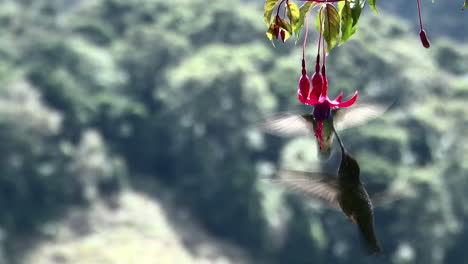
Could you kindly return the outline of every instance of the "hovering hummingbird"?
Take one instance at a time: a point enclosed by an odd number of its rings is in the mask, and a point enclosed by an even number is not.
[[[371,200],[366,190],[360,180],[360,170],[358,162],[345,149],[336,131],[334,133],[338,140],[341,148],[342,158],[337,177],[318,173],[306,172],[282,169],[278,170],[279,182],[294,191],[304,194],[313,198],[319,198],[335,208],[341,209],[348,218],[357,225],[367,248],[371,255],[379,255],[382,251],[376,238],[374,230],[373,207]]]
[[[372,104],[357,104],[357,103],[350,107],[346,108],[331,109],[331,117],[323,121],[322,135],[323,139],[321,148],[318,152],[321,159],[325,160],[329,158],[331,154],[332,145],[334,136],[333,131],[333,127],[338,130],[341,130],[361,125],[377,117],[386,111],[389,107],[389,105]],[[317,122],[312,113],[301,115],[286,113],[270,120],[262,124],[261,128],[265,131],[272,134],[283,136],[296,136],[313,135],[317,128]]]

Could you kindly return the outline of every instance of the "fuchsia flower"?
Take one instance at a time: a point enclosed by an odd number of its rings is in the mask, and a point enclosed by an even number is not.
[[[328,81],[326,75],[326,70],[324,64],[322,67],[322,72],[319,71],[320,66],[317,62],[316,66],[316,70],[309,82],[308,76],[304,74],[304,70],[299,82],[298,97],[299,101],[305,104],[314,106],[313,116],[317,123],[317,128],[315,132],[315,137],[319,140],[320,148],[322,150],[322,143],[323,139],[322,135],[323,121],[330,118],[331,110],[351,106],[356,102],[358,95],[357,90],[354,94],[353,97],[342,103],[343,93],[342,91],[333,101],[328,96]],[[312,89],[310,92],[310,87],[312,84]],[[319,55],[316,60],[319,61]]]
[[[320,23],[317,58],[316,59],[315,71],[311,79],[309,79],[306,72],[305,57],[305,51],[308,29],[308,17],[306,17],[306,31],[303,45],[302,64],[302,75],[299,80],[298,99],[301,103],[314,106],[313,117],[316,122],[315,136],[319,141],[320,150],[322,150],[323,144],[323,122],[329,119],[331,114],[331,110],[351,106],[357,101],[358,92],[356,91],[351,99],[344,102],[342,102],[343,95],[342,91],[333,101],[328,96],[328,80],[326,76],[326,49],[325,40],[323,36],[323,25]],[[320,72],[320,50],[323,46],[323,64]],[[328,4],[326,0],[319,11],[319,21],[321,21],[322,9]],[[312,90],[309,89],[312,85]]]

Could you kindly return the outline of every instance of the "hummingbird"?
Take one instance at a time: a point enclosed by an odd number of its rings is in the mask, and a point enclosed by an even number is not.
[[[358,163],[354,157],[346,151],[340,138],[332,126],[332,129],[339,142],[342,154],[341,161],[337,175],[327,175],[324,173],[318,173],[281,169],[277,173],[279,177],[279,182],[293,191],[301,193],[312,198],[317,198],[342,211],[354,224],[356,224],[370,255],[378,255],[383,252],[377,240],[374,230],[374,225],[373,204],[365,188],[360,179],[360,168]]]
[[[331,153],[334,136],[333,129],[341,130],[358,126],[378,117],[388,109],[390,105],[384,105],[372,103],[365,103],[357,104],[357,103],[352,106],[345,108],[331,109],[331,117],[323,121],[322,135],[323,139],[322,143],[322,147],[318,149],[319,157],[323,160],[329,159]],[[312,113],[305,114],[301,115],[289,113],[285,113],[263,123],[260,127],[265,131],[271,134],[283,136],[295,136],[314,135],[314,133],[317,129],[317,122]]]

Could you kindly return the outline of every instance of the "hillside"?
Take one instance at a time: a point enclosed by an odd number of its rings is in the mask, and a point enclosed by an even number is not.
[[[90,208],[70,208],[69,212],[62,219],[45,224],[44,231],[46,238],[32,248],[24,258],[21,263],[54,264],[58,263],[115,264],[126,264],[130,263],[141,264],[151,263],[164,264],[244,264],[251,263],[244,252],[233,245],[209,235],[194,223],[187,213],[179,210],[174,210],[174,205],[155,199],[144,194],[130,190],[126,190],[108,200],[96,200]]]

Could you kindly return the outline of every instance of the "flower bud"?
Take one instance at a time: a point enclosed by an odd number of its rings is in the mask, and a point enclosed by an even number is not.
[[[284,30],[280,30],[280,36],[283,43],[285,43],[285,31]]]
[[[276,24],[273,31],[273,34],[276,40],[277,38],[278,40],[280,29]]]
[[[430,43],[427,37],[426,32],[422,29],[420,32],[420,38],[422,43],[425,48],[429,48],[430,47]]]
[[[303,103],[305,103],[305,100],[308,98],[310,90],[310,85],[311,85],[309,77],[306,75],[302,75],[300,79],[299,80],[298,99]]]
[[[323,78],[321,73],[319,72],[315,72],[312,76],[311,80],[312,88],[310,95],[311,98],[316,101],[320,96],[322,92],[323,86]]]

